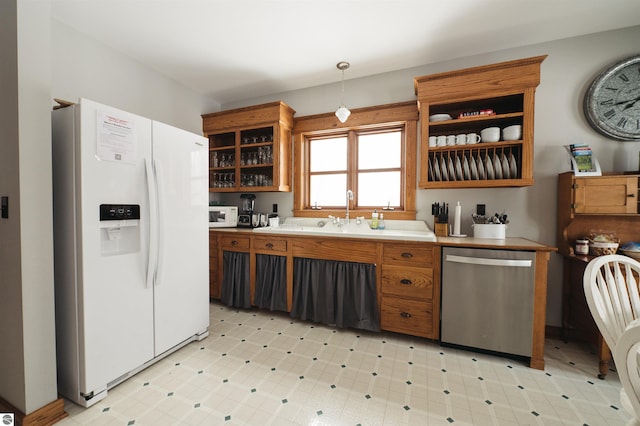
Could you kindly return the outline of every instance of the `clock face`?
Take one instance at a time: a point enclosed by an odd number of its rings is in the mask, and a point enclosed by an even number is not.
[[[610,67],[597,77],[592,83],[586,94],[584,101],[584,109],[586,117],[591,126],[605,136],[622,141],[640,141],[640,54],[619,62]]]

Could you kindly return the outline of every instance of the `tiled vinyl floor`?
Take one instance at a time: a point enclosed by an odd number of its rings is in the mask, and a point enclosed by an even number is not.
[[[213,303],[211,307],[210,336],[200,342],[192,343],[111,390],[106,398],[87,410],[67,401],[65,407],[70,416],[57,425],[276,425],[517,425],[623,425],[631,418],[619,405],[620,384],[616,373],[612,370],[604,381],[596,378],[597,357],[578,344],[547,339],[545,350],[546,371],[530,369],[524,363],[495,356],[442,347],[437,342],[389,333],[373,333],[329,327],[291,319],[288,315],[261,310],[237,310]]]

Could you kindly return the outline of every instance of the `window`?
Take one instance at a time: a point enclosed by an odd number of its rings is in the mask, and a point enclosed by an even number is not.
[[[378,208],[382,206],[403,207],[401,196],[402,179],[404,126],[397,126],[391,129],[359,131],[350,131],[327,137],[307,137],[309,159],[309,191],[308,204],[312,206],[331,207],[346,207],[346,192],[349,188],[354,191],[354,199],[351,207],[365,207]],[[354,165],[350,169],[349,164]]]
[[[347,199],[347,190],[353,190],[354,196],[349,205],[354,214],[367,215],[375,209],[385,213],[385,218],[415,219],[415,180],[417,124],[418,112],[414,102],[354,110],[346,123],[340,124],[332,114],[326,114],[297,118],[294,125],[295,179],[294,196],[295,216],[323,217],[333,214],[343,217]]]

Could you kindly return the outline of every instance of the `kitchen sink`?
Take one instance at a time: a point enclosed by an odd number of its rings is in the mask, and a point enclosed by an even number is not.
[[[386,229],[370,229],[370,221],[365,220],[358,224],[354,218],[347,224],[333,224],[330,219],[307,218],[289,217],[278,227],[270,227],[255,228],[254,232],[258,233],[311,235],[356,238],[387,239],[435,242],[436,238],[434,233],[428,227],[424,221],[416,220],[385,220]]]

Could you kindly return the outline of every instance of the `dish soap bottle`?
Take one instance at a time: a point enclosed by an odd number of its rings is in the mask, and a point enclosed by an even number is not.
[[[373,229],[377,229],[378,227],[378,215],[377,210],[374,209],[374,212],[372,213],[371,228]]]
[[[385,229],[385,226],[384,217],[382,213],[380,213],[378,223],[377,229]]]

